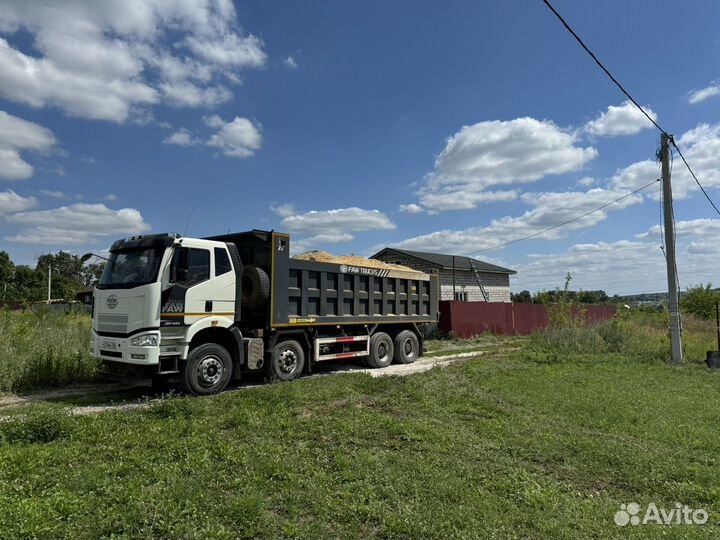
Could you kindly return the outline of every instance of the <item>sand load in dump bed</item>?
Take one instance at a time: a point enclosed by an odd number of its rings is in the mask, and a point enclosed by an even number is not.
[[[309,251],[292,257],[293,259],[319,262],[323,262],[364,267],[394,270],[422,274],[422,272],[400,265],[388,263],[378,260],[365,258],[353,255],[345,256],[341,256],[333,255],[324,251],[315,250],[317,251]]]

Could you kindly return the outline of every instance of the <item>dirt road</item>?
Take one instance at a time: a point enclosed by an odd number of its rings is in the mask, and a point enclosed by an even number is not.
[[[74,398],[97,398],[93,404],[69,406],[66,411],[72,415],[80,415],[95,414],[112,410],[130,410],[150,407],[160,399],[159,395],[154,398],[147,387],[113,384],[95,384],[74,386],[61,389],[42,391],[25,394],[12,394],[0,395],[0,412],[25,404],[35,402],[61,402],[66,399],[70,401]],[[318,366],[313,374],[307,377],[320,377],[334,375],[357,373],[366,373],[372,377],[397,376],[405,376],[430,370],[432,368],[445,366],[451,363],[485,355],[514,350],[512,349],[464,352],[439,356],[426,356],[411,364],[396,364],[380,369],[369,369],[354,364],[334,363],[329,362]],[[248,390],[265,384],[257,381],[244,382],[230,388],[225,393]],[[13,420],[17,415],[0,416],[0,422]],[[123,399],[123,393],[129,394]]]

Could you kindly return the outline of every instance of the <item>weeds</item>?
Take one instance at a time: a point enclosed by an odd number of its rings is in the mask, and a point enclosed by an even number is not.
[[[628,310],[620,307],[614,319],[600,323],[587,323],[581,308],[572,303],[561,303],[549,308],[550,323],[546,331],[533,335],[530,341],[531,357],[538,359],[538,354],[547,361],[561,361],[571,355],[613,353],[625,355],[636,360],[654,362],[669,359],[670,343],[667,313],[654,313]],[[703,362],[707,351],[717,349],[712,324],[687,314],[683,319],[683,343],[686,360],[690,362]]]
[[[82,382],[92,380],[97,372],[98,362],[89,355],[90,318],[86,315],[43,312],[38,313],[3,310],[0,313],[0,390],[13,390],[30,387],[63,385],[73,382]]]
[[[30,416],[19,421],[8,422],[0,425],[0,441],[10,444],[39,444],[48,443],[66,438],[69,434],[69,426],[70,422],[68,418],[64,413],[57,411],[47,411],[34,415]]]

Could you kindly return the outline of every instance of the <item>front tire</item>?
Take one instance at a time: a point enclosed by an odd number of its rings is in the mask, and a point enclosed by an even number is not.
[[[290,381],[300,377],[304,369],[305,357],[304,351],[301,345],[297,341],[291,340],[278,342],[273,348],[266,368],[268,376],[271,380],[282,381]]]
[[[180,380],[182,389],[186,393],[199,396],[219,393],[226,388],[232,376],[232,359],[228,351],[222,346],[212,343],[206,343],[192,350],[181,372]]]
[[[373,334],[370,340],[370,354],[368,357],[368,363],[371,368],[382,368],[391,364],[394,353],[394,348],[393,341],[387,333],[379,332],[380,333]]]

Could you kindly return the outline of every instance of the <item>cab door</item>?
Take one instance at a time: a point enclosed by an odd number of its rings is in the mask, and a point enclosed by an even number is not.
[[[214,285],[215,283],[212,309],[215,314],[227,317],[234,318],[236,297],[236,274],[233,268],[227,247],[213,247],[213,257],[214,261],[213,266],[214,271],[213,278]]]
[[[182,246],[175,247],[172,260],[170,264],[169,289],[163,292],[161,316],[161,326],[169,326],[190,325],[204,317],[211,315],[213,311],[214,283],[211,275],[213,254],[211,250],[206,247],[194,247],[189,242]]]

